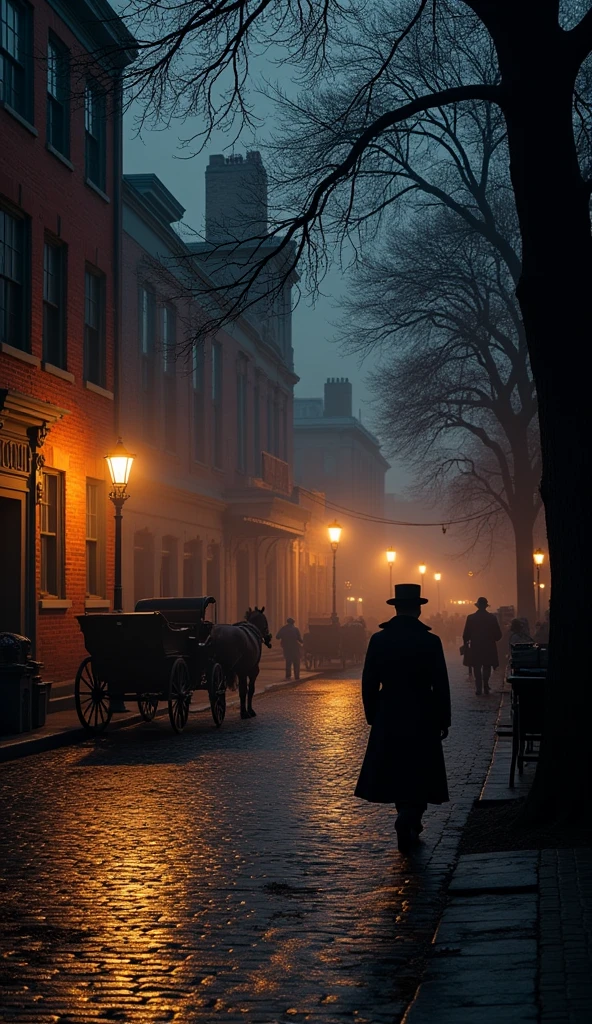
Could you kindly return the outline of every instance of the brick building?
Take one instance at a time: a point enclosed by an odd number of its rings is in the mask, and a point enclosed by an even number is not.
[[[141,596],[213,594],[218,600],[218,617],[225,621],[241,618],[247,605],[265,604],[273,629],[290,613],[305,622],[310,612],[328,611],[328,548],[323,501],[292,486],[292,435],[294,374],[291,339],[290,282],[275,311],[252,309],[233,324],[232,329],[200,343],[195,328],[212,268],[202,246],[187,245],[173,226],[182,217],[184,210],[155,174],[143,174],[124,177],[123,244],[123,365],[121,395],[121,422],[125,445],[137,455],[124,518],[124,606],[131,609]],[[221,197],[225,195],[235,235],[240,229],[241,197],[257,189],[258,231],[266,227],[266,177],[257,153],[244,160],[212,156],[206,193],[206,245],[217,239]],[[223,255],[218,255],[214,273],[225,271]],[[249,201],[245,200],[246,222],[252,224]]]
[[[121,149],[121,73],[134,56],[134,41],[105,0],[0,0],[0,132],[3,146],[0,167],[0,628],[24,633],[32,638],[48,679],[71,678],[85,650],[75,617],[90,608],[108,608],[112,584],[112,533],[103,457],[116,437],[114,412],[119,338],[119,277]],[[110,52],[110,59],[87,56]]]

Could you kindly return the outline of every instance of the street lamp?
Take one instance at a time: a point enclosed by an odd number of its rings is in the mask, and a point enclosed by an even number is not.
[[[119,437],[113,452],[105,457],[108,466],[112,484],[112,489],[109,496],[115,508],[115,570],[114,593],[114,611],[122,612],[122,553],[121,549],[122,527],[122,511],[124,503],[130,495],[125,493],[135,455],[128,453]]]
[[[540,622],[540,592],[541,588],[540,579],[540,569],[544,561],[545,556],[543,550],[539,548],[533,552],[533,559],[536,566],[537,576],[536,584],[537,590],[537,618]]]
[[[440,589],[441,573],[434,573],[434,579],[437,585],[437,593],[438,609],[438,613],[440,613]]]
[[[334,625],[339,623],[339,619],[337,615],[336,606],[336,553],[341,538],[342,528],[335,520],[328,528],[328,533],[333,555],[332,590],[332,613],[331,620]]]
[[[387,548],[386,554],[386,558],[389,568],[389,597],[393,597],[393,565],[395,561],[396,557],[396,551],[391,547]]]
[[[423,585],[426,571],[427,571],[427,566],[424,564],[420,564],[419,566],[420,580],[420,585]]]

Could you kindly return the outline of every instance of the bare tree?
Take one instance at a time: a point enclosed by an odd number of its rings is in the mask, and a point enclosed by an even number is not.
[[[577,364],[592,335],[592,306],[588,298],[592,271],[589,165],[581,160],[580,137],[589,131],[589,111],[580,94],[581,78],[592,49],[592,10],[550,0],[416,0],[395,4],[354,0],[345,6],[337,0],[151,0],[129,0],[139,19],[140,58],[133,83],[156,119],[197,114],[204,126],[199,143],[206,141],[211,128],[252,117],[247,105],[252,55],[275,54],[299,72],[309,91],[324,78],[344,98],[319,151],[320,161],[294,175],[283,215],[278,217],[257,266],[267,268],[271,249],[285,253],[294,242],[294,262],[309,258],[314,269],[333,228],[349,230],[357,184],[385,135],[396,136],[403,148],[412,144],[416,126],[436,110],[452,121],[467,106],[482,104],[505,120],[510,171],[521,240],[521,263],[516,268],[518,298],[538,396],[543,468],[541,490],[545,508],[553,582],[549,682],[550,706],[534,798],[546,814],[580,814],[589,801],[591,773],[587,727],[592,703],[581,639],[587,634],[587,608],[577,600],[588,541],[588,504],[584,483],[590,476],[589,381]],[[470,63],[473,46],[482,39],[494,55],[494,75],[485,85]],[[407,64],[414,45],[433,55],[433,74],[409,83]]]
[[[522,322],[508,271],[497,250],[450,209],[426,210],[420,205],[405,227],[395,225],[374,255],[368,255],[352,281],[342,331],[345,347],[364,356],[374,352],[380,361],[370,379],[377,403],[377,429],[392,453],[408,461],[424,486],[435,488],[441,496],[449,484],[450,518],[458,511],[459,499],[474,513],[485,510],[484,521],[474,523],[480,537],[501,515],[511,522],[515,544],[519,612],[534,623],[535,608],[532,579],[533,528],[542,503],[538,490],[541,469],[535,394]],[[507,223],[512,223],[512,210],[505,211]]]

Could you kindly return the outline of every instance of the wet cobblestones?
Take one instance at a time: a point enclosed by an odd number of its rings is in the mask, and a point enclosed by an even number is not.
[[[218,1019],[266,1024],[295,1020],[388,1024],[399,1019],[411,994],[425,944],[433,934],[442,890],[453,863],[460,830],[483,782],[491,752],[498,697],[476,698],[460,671],[453,672],[453,726],[445,747],[452,803],[428,811],[421,850],[410,860],[396,853],[393,810],[356,801],[352,795],[367,737],[356,678],[315,680],[271,695],[257,703],[258,718],[242,723],[234,710],[220,731],[214,731],[207,716],[196,716],[182,736],[173,736],[162,722],[114,733],[99,740],[0,766],[0,900],[0,1021],[21,1024],[81,1024],[119,1020],[131,1024],[210,1022]]]

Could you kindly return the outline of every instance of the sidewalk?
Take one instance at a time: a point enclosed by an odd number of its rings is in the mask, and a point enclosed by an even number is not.
[[[448,900],[432,943],[432,955],[424,978],[404,1017],[403,1024],[523,1024],[588,1024],[592,1019],[592,847],[569,849],[540,849],[470,854],[459,857],[448,891]],[[516,788],[508,789],[511,743],[509,736],[509,692],[505,687],[497,723],[498,733],[491,764],[478,802],[484,807],[526,796],[534,777],[535,764],[526,764],[521,780],[516,773]]]
[[[74,708],[49,714],[44,727],[27,733],[0,736],[0,763],[63,746],[79,743],[90,738],[88,733],[82,727]],[[264,649],[262,654],[260,675],[257,679],[255,701],[267,692],[286,686],[294,685],[294,680],[286,682],[284,661],[280,652]],[[127,700],[128,712],[114,715],[107,730],[119,729],[141,724],[143,720],[138,712],[135,702]],[[198,690],[194,692],[189,714],[210,713],[210,707],[205,691]],[[330,674],[326,669],[322,671],[301,671],[300,682]],[[238,690],[228,690],[227,709],[239,706]],[[164,702],[159,709],[156,717],[166,717],[168,710]]]

